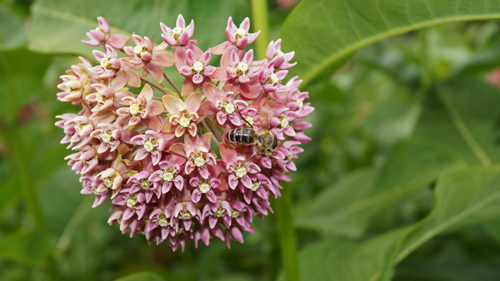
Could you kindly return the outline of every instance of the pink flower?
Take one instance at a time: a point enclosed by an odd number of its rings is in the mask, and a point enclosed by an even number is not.
[[[183,189],[184,185],[184,179],[182,175],[183,169],[181,168],[187,160],[185,158],[174,154],[169,154],[167,159],[162,161],[158,163],[159,169],[157,170],[151,175],[150,180],[159,183],[163,181],[162,189],[162,193],[165,194],[169,192],[172,186],[175,186],[179,191]]]
[[[198,110],[200,109],[201,101],[201,95],[198,91],[188,96],[184,102],[175,97],[168,95],[163,96],[163,103],[168,112],[171,116],[169,117],[168,122],[163,122],[162,132],[168,133],[175,132],[175,137],[179,137],[185,134],[186,129],[191,136],[195,136],[197,132],[197,124],[201,122],[205,117],[198,114]]]
[[[182,15],[179,13],[176,23],[176,27],[172,29],[168,27],[164,24],[160,22],[161,29],[163,33],[161,36],[162,38],[168,45],[175,46],[179,45],[182,46],[188,45],[190,43],[190,39],[193,35],[194,31],[194,21],[192,20],[190,24],[186,27],[185,21]]]
[[[90,46],[96,47],[104,44],[108,44],[117,49],[123,48],[128,40],[128,37],[120,34],[110,34],[110,29],[109,25],[106,20],[102,17],[97,17],[99,25],[95,30],[91,30],[85,34],[91,39],[88,41],[80,40],[84,43]]]
[[[131,189],[130,187],[129,193],[133,194],[140,193],[144,194],[145,196],[146,203],[149,203],[154,196],[156,196],[156,199],[160,199],[161,193],[160,183],[156,182],[150,180],[151,173],[147,169],[133,175],[128,179],[127,184],[131,184]]]
[[[227,24],[226,31],[226,37],[229,42],[234,44],[240,48],[242,48],[249,44],[252,44],[256,40],[260,33],[260,31],[253,33],[249,33],[250,25],[250,20],[247,16],[244,20],[240,25],[239,28],[235,25],[231,17],[230,17]]]
[[[225,86],[222,90],[214,86],[209,84],[204,90],[206,96],[210,103],[202,105],[203,112],[208,114],[206,115],[214,115],[214,122],[215,122],[222,127],[228,127],[226,126],[228,119],[232,126],[240,127],[244,122],[241,118],[239,112],[246,108],[249,105],[245,102],[240,100],[235,100],[236,94],[232,91],[224,92],[230,88]]]
[[[170,151],[179,155],[180,155],[188,160],[185,164],[185,173],[189,175],[194,171],[198,171],[198,172],[202,178],[207,179],[210,175],[209,166],[213,166],[216,165],[216,156],[214,151],[210,149],[211,133],[207,133],[199,137],[196,134],[193,138],[189,135],[185,135],[185,143],[176,143],[170,147]],[[217,173],[211,173],[214,174],[219,174]]]
[[[116,111],[121,117],[120,123],[130,126],[139,125],[137,124],[143,123],[154,130],[159,130],[161,126],[161,118],[158,117],[165,109],[160,101],[153,99],[153,92],[150,86],[146,84],[137,98],[128,96],[122,98],[122,103],[128,107],[121,108]]]
[[[89,78],[89,74],[87,70],[83,66],[79,66],[79,71],[77,72],[70,70],[67,71],[67,75],[62,75],[60,78],[64,81],[57,86],[62,92],[57,94],[59,100],[65,102],[76,102],[76,104],[81,104],[80,101],[82,95],[86,95],[90,93],[90,87],[88,82]]]
[[[162,67],[168,67],[174,64],[174,57],[163,50],[168,46],[164,42],[156,47],[155,48],[152,42],[147,36],[143,38],[137,35],[132,35],[136,45],[137,46],[133,47],[128,46],[124,48],[125,53],[131,57],[124,60],[136,66],[131,66],[132,69],[138,68],[141,69],[143,64],[145,66],[141,75],[143,78],[149,74],[160,84],[163,80],[163,74]]]
[[[225,144],[220,143],[219,147],[222,159],[225,165],[225,171],[229,174],[228,179],[228,183],[230,188],[234,190],[240,182],[244,186],[248,188],[252,188],[252,183],[250,175],[259,173],[261,170],[258,165],[254,163],[245,161],[245,157],[237,154],[235,150]]]
[[[214,189],[220,186],[221,182],[219,179],[213,177],[208,180],[199,179],[198,177],[194,177],[190,179],[189,183],[191,186],[196,188],[192,193],[191,199],[194,203],[198,203],[202,199],[203,195],[211,202],[213,203],[217,202],[217,198],[215,194],[213,189]]]
[[[308,93],[298,90],[301,82],[297,77],[285,81],[289,69],[297,63],[291,63],[294,52],[285,53],[281,52],[281,40],[269,43],[265,59],[253,62],[253,50],[246,51],[246,45],[253,43],[260,33],[249,33],[250,22],[247,17],[238,28],[229,17],[226,32],[227,40],[205,52],[196,45],[197,41],[193,39],[194,21],[187,25],[180,14],[175,28],[171,29],[161,23],[163,41],[154,42],[146,36],[132,35],[136,46],[125,46],[129,36],[110,34],[109,25],[102,17],[98,17],[99,27],[87,33],[90,40],[83,43],[93,46],[103,45],[105,53],[95,50],[93,54],[99,63],[95,66],[81,57],[82,62],[71,67],[58,86],[61,91],[57,97],[78,107],[77,113],[59,115],[56,125],[64,130],[63,142],[76,152],[65,158],[73,170],[79,175],[83,194],[95,194],[93,207],[100,205],[110,198],[113,212],[108,221],[110,225],[119,224],[119,230],[132,236],[143,234],[149,243],[167,243],[173,250],[184,249],[187,242],[193,241],[197,248],[200,239],[207,246],[213,237],[222,240],[230,247],[231,239],[243,243],[243,232],[255,232],[251,226],[254,215],[262,219],[272,211],[269,196],[280,197],[281,182],[291,181],[289,174],[297,168],[294,161],[303,150],[299,145],[312,140],[303,132],[313,125],[305,119],[314,109],[310,106]],[[175,64],[176,71],[185,77],[181,92],[162,70]],[[229,130],[255,131],[254,139],[244,136],[230,142],[226,137]],[[209,65],[212,55],[221,55],[218,69]],[[267,143],[265,151],[261,150],[264,135],[267,140],[280,140],[271,146]],[[128,89],[144,85],[138,95]],[[154,97],[152,87],[156,88],[161,97]],[[173,53],[165,52],[168,45],[172,46]],[[211,148],[216,144],[221,157]],[[167,79],[170,85],[163,84],[163,78]],[[195,92],[199,87],[203,92]]]
[[[153,165],[157,165],[160,161],[163,155],[162,152],[166,149],[168,149],[168,145],[167,143],[168,139],[161,138],[157,132],[152,130],[147,130],[144,135],[137,135],[130,140],[136,145],[142,146],[142,148],[138,150],[136,156],[135,154],[134,160],[139,161],[144,159],[149,156],[151,157]]]
[[[192,50],[188,49],[186,53],[186,61],[187,65],[179,67],[179,71],[182,75],[186,77],[182,89],[182,95],[185,96],[195,91],[199,87],[202,82],[212,82],[210,80],[215,72],[216,68],[207,64],[210,62],[211,55],[209,51],[207,51],[200,56],[197,56]]]
[[[90,69],[90,71],[97,75],[101,78],[106,79],[114,77],[116,72],[121,69],[121,63],[116,51],[117,50],[108,45],[105,46],[106,54],[100,51],[96,50],[93,51],[94,56],[99,62],[101,64]]]
[[[93,112],[106,110],[113,108],[117,108],[121,107],[118,105],[124,97],[133,97],[133,94],[127,91],[124,91],[123,89],[127,82],[127,76],[125,72],[120,72],[114,79],[105,81],[105,83],[96,83],[91,85],[97,91],[91,93],[86,96],[87,101],[91,103],[96,103],[92,109]]]
[[[295,53],[294,51],[287,53],[283,53],[281,50],[281,39],[278,39],[276,42],[272,41],[270,42],[266,51],[266,56],[268,60],[273,62],[274,66],[282,70],[287,70],[295,66],[298,63],[288,63],[292,60]]]

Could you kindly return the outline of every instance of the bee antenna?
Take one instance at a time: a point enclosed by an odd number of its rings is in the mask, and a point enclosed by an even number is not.
[[[253,129],[252,123],[251,125],[242,115],[238,108],[236,106],[236,109],[238,112],[242,120],[245,122]]]

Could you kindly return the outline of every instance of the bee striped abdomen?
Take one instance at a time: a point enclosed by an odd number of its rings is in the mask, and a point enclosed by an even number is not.
[[[235,129],[228,132],[227,136],[228,140],[239,143],[246,144],[253,144],[255,141],[255,134],[254,130],[250,129],[238,128],[240,129]]]

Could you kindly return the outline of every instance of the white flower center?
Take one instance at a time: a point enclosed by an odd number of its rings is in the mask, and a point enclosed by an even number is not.
[[[204,70],[204,68],[205,68],[203,63],[199,61],[196,61],[192,66],[192,68],[195,72],[199,74],[200,72]]]
[[[147,190],[151,189],[150,188],[150,184],[151,184],[149,180],[143,180],[140,185],[142,189]]]
[[[135,52],[136,56],[141,57],[141,54],[144,52],[148,52],[147,47],[140,45],[136,45],[134,48],[134,54]]]
[[[82,130],[85,125],[83,124],[76,124],[74,127],[77,134],[80,135]]]
[[[216,217],[221,217],[223,214],[224,211],[220,206],[217,211],[212,214]]]
[[[283,54],[285,53],[280,50],[278,50],[275,54],[275,56],[280,56],[285,55]]]
[[[231,102],[224,102],[223,104],[223,108],[224,110],[223,111],[227,114],[231,114],[235,111],[235,107],[233,103]]]
[[[297,108],[299,109],[302,109],[303,107],[303,101],[299,99],[300,100],[296,100],[294,101],[298,104]]]
[[[113,184],[114,180],[112,177],[108,177],[108,178],[103,179],[103,183],[106,187],[111,188]]]
[[[260,187],[260,182],[258,181],[254,182],[253,182],[251,187],[250,190],[255,191]]]
[[[276,84],[280,82],[279,78],[278,77],[275,73],[273,73],[268,76],[268,81],[272,84]]]
[[[280,123],[279,127],[281,128],[285,128],[289,126],[289,120],[285,117],[280,117],[278,118],[280,122]]]
[[[179,39],[178,38],[183,32],[183,28],[181,27],[177,27],[177,25],[174,29],[173,27],[172,34],[175,39]]]
[[[161,227],[165,227],[168,226],[168,221],[165,215],[163,214],[162,214],[158,216],[158,223]]]
[[[191,118],[190,117],[189,118],[186,114],[182,116],[179,120],[179,122],[180,126],[185,127],[183,128],[189,127],[189,126],[191,122]]]
[[[237,37],[241,38],[247,35],[247,34],[246,30],[238,28],[235,33],[236,37]]]
[[[249,123],[249,124],[253,126],[254,121],[253,117],[249,116],[243,118]]]
[[[155,150],[156,148],[156,147],[152,140],[150,139],[148,140],[144,143],[144,147],[146,151],[151,152]]]
[[[136,206],[137,202],[137,200],[136,196],[132,196],[127,199],[127,207],[131,208],[132,209]]]
[[[97,186],[92,186],[91,188],[92,192],[96,195],[99,195],[100,193],[101,192],[97,192]]]
[[[204,155],[197,155],[199,156],[195,156],[193,160],[195,166],[200,167],[204,165],[206,161],[205,160],[203,156]]]
[[[239,178],[241,178],[245,176],[246,174],[247,176],[247,171],[246,167],[242,166],[239,166],[235,171],[235,175]]]
[[[165,181],[169,182],[173,180],[174,178],[174,173],[169,169],[170,170],[165,170],[162,176]]]
[[[106,98],[105,96],[98,93],[96,96],[96,98],[97,102],[101,103],[105,103],[106,99]]]
[[[102,59],[104,60],[101,60],[100,64],[102,68],[110,70],[112,69],[111,63],[109,58],[107,56]]]
[[[243,62],[239,62],[236,67],[235,69],[238,76],[245,74],[246,74],[249,68],[247,63]]]
[[[209,192],[210,190],[210,184],[206,182],[202,182],[198,187],[200,191],[200,192],[205,193]]]
[[[131,115],[135,116],[139,114],[142,110],[140,105],[136,103],[132,104],[131,103],[129,111]]]
[[[192,218],[192,216],[190,212],[186,210],[183,210],[181,213],[180,218],[186,220]]]
[[[106,131],[102,133],[101,132],[101,137],[102,141],[106,143],[109,143],[115,140],[114,139],[112,136],[111,131]]]
[[[236,218],[240,216],[240,212],[234,209],[233,208],[231,216],[234,218]]]

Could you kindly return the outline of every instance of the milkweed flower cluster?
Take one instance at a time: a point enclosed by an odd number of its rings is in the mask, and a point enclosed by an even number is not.
[[[253,50],[247,50],[247,46],[256,40],[260,32],[250,33],[250,22],[247,17],[238,27],[230,17],[226,29],[227,41],[206,51],[201,50],[192,38],[194,34],[194,21],[187,25],[180,14],[173,29],[160,22],[162,41],[155,46],[151,39],[134,34],[130,37],[111,33],[105,18],[98,17],[99,27],[87,33],[90,40],[82,42],[93,47],[102,46],[103,51],[94,50],[93,54],[98,63],[94,66],[84,58],[62,76],[57,97],[60,101],[71,102],[82,109],[76,114],[62,114],[56,125],[64,129],[65,137],[60,141],[76,152],[65,158],[74,171],[79,175],[83,194],[95,194],[94,208],[110,198],[113,212],[108,221],[109,225],[118,224],[122,233],[143,234],[149,242],[158,244],[167,241],[175,251],[179,246],[184,249],[186,241],[194,240],[195,246],[201,239],[207,246],[215,236],[226,242],[229,248],[231,239],[243,243],[242,232],[253,232],[251,224],[255,216],[262,218],[272,211],[268,196],[280,197],[280,182],[291,180],[288,174],[297,169],[293,161],[304,150],[298,146],[311,140],[303,131],[312,125],[302,120],[315,109],[308,103],[308,93],[299,91],[300,80],[296,76],[284,82],[288,72],[295,64],[291,62],[295,52],[283,53],[280,40],[270,43],[264,60],[255,61]],[[229,130],[247,128],[259,133],[268,132],[277,137],[278,143],[274,150],[259,151],[255,144],[242,142],[238,143],[230,142],[225,136]],[[164,67],[174,67],[185,79],[180,91],[163,72]],[[211,61],[214,55],[220,55],[220,66],[214,66]],[[165,81],[171,84],[172,90],[165,86]],[[138,88],[135,95],[130,88]]]

